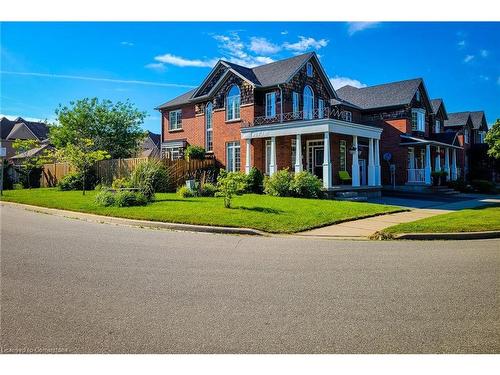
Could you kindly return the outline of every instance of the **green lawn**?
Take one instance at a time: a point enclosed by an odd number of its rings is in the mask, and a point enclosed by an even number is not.
[[[492,206],[485,206],[472,209],[467,209],[455,212],[440,215],[407,223],[400,224],[387,228],[382,232],[387,234],[410,233],[440,233],[463,232],[491,231],[500,230],[500,205],[494,205]]]
[[[224,208],[222,198],[192,198],[184,199],[173,193],[165,194],[157,194],[155,202],[143,207],[100,207],[94,204],[95,191],[89,191],[85,197],[78,191],[71,191],[65,192],[52,188],[51,189],[13,190],[4,192],[3,200],[39,206],[128,218],[168,222],[251,228],[273,233],[292,233],[339,222],[391,212],[401,211],[401,207],[358,202],[288,198],[281,198],[251,194],[234,197],[233,202],[233,208],[229,209]]]

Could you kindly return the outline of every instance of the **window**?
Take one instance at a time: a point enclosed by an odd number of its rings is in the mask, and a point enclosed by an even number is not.
[[[293,92],[292,95],[292,103],[293,109],[292,109],[295,119],[298,115],[299,109],[299,95],[297,92]]]
[[[271,93],[266,93],[265,100],[266,100],[265,105],[265,113],[266,117],[270,118],[276,116],[276,93],[274,92],[269,92]]]
[[[425,110],[421,109],[413,109],[412,112],[412,130],[415,131],[424,132],[425,130]]]
[[[182,111],[180,110],[176,110],[174,111],[170,111],[169,114],[169,130],[175,130],[182,129]]]
[[[417,90],[416,95],[415,94],[416,101],[420,102],[421,101],[421,97],[420,90]]]
[[[440,133],[441,125],[440,121],[438,120],[436,120],[435,123],[435,130],[434,128],[435,133]]]
[[[324,100],[322,99],[318,99],[318,118],[324,118]]]
[[[348,122],[352,122],[352,112],[348,111],[342,111],[341,116],[343,120]]]
[[[212,114],[213,108],[213,104],[210,102],[206,104],[205,111],[205,148],[207,152],[212,151],[213,151],[213,112]]]
[[[240,142],[229,142],[226,146],[226,170],[229,172],[235,172],[240,171]]]
[[[226,102],[226,121],[236,120],[240,118],[240,90],[237,85],[233,85],[229,91],[227,95]]]
[[[314,97],[313,92],[310,86],[305,86],[303,94],[303,118],[306,119],[313,119],[314,101]]]
[[[466,128],[464,130],[464,143],[468,144],[469,142],[469,130],[470,129]]]
[[[168,159],[173,160],[182,159],[183,157],[184,151],[183,147],[162,147],[162,157]]]
[[[313,68],[311,63],[309,61],[306,65],[306,72],[308,77],[312,77],[313,75]]]
[[[340,140],[339,152],[339,156],[340,160],[339,159],[340,169],[342,171],[346,171],[347,164],[346,161],[346,149],[347,151],[346,141],[344,140]]]

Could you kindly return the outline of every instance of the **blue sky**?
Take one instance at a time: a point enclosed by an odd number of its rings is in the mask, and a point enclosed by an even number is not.
[[[129,99],[148,114],[144,127],[155,132],[160,132],[160,118],[154,107],[200,84],[218,58],[224,58],[247,66],[258,65],[308,51],[316,51],[335,88],[347,84],[362,86],[418,77],[423,77],[431,97],[444,97],[448,112],[485,109],[489,125],[500,117],[500,59],[498,47],[500,39],[500,23],[344,23],[340,22],[324,23],[281,22],[271,23],[203,23],[121,23],[115,22],[93,23],[1,23],[1,67],[0,114],[52,120],[56,106],[78,98],[91,97],[107,98],[115,101]]]

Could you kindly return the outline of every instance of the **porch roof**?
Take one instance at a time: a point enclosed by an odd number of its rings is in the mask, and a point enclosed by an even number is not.
[[[301,134],[323,133],[327,132],[348,135],[355,135],[361,137],[380,139],[382,128],[373,126],[360,124],[329,118],[324,119],[308,120],[285,123],[280,123],[268,125],[263,125],[247,127],[241,129],[241,135],[242,139],[266,138],[270,137],[296,135]]]
[[[424,139],[410,136],[406,135],[401,135],[402,140],[401,141],[400,146],[420,146],[418,145],[424,146],[428,144],[437,146],[453,148],[458,149],[462,149],[462,147],[430,139]]]

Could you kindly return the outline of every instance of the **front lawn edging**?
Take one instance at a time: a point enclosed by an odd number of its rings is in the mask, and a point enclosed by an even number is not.
[[[500,238],[500,231],[491,231],[469,232],[438,233],[408,233],[394,234],[381,231],[382,232],[377,232],[370,236],[370,240],[464,240],[487,239],[491,239]]]

